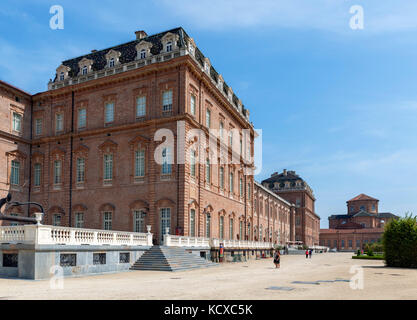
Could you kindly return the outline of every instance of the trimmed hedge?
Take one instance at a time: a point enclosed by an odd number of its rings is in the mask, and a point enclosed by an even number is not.
[[[392,219],[385,227],[383,238],[383,244],[384,248],[386,265],[389,267],[417,268],[417,222],[416,217],[406,215],[406,218],[399,218],[398,220]]]
[[[370,256],[366,255],[362,255],[358,256],[352,256],[352,259],[357,259],[374,260],[384,260],[384,257],[379,255]]]

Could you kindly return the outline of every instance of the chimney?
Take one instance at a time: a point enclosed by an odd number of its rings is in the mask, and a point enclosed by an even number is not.
[[[135,32],[136,38],[136,40],[140,40],[147,37],[148,36],[146,32],[142,30],[138,31]]]
[[[90,51],[93,53],[96,53],[97,51],[98,50],[94,49]]]
[[[283,171],[283,175],[286,176],[287,176],[287,169],[284,169]]]

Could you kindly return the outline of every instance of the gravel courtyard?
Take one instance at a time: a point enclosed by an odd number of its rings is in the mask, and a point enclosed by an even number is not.
[[[386,268],[382,261],[360,260],[353,260],[350,253],[327,253],[313,255],[311,260],[302,255],[281,256],[281,269],[275,269],[271,259],[266,259],[241,263],[225,264],[214,268],[172,273],[166,272],[137,271],[64,279],[64,289],[51,289],[49,280],[41,281],[10,279],[0,278],[0,299],[211,299],[236,299],[240,300],[267,299],[417,299],[417,269]],[[363,289],[351,289],[349,281],[356,274],[350,273],[351,266],[361,266],[363,273]]]

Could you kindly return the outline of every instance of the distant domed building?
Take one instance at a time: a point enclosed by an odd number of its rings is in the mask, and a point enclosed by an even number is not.
[[[326,246],[340,250],[353,250],[362,249],[365,244],[377,242],[381,239],[385,224],[391,219],[396,219],[399,217],[389,212],[379,212],[379,200],[365,194],[361,194],[347,201],[347,214],[331,215],[329,218],[329,229],[320,229],[320,244]]]

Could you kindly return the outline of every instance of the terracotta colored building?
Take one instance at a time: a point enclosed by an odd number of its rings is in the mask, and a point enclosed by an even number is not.
[[[270,178],[262,181],[262,185],[275,193],[287,201],[291,203],[295,204],[295,241],[300,241],[309,246],[314,245],[319,245],[320,216],[315,213],[315,198],[312,190],[306,181],[305,181],[294,171],[287,171],[286,169],[281,173],[273,173]]]
[[[346,250],[353,250],[362,249],[365,244],[377,242],[381,239],[385,224],[391,219],[399,218],[395,215],[389,212],[379,213],[379,200],[363,194],[347,201],[347,214],[343,215],[333,215],[329,217],[329,229],[320,229],[320,245],[327,246],[341,251]]]
[[[291,203],[269,193],[255,183],[252,175],[254,146],[254,130],[249,118],[249,111],[182,28],[177,28],[150,36],[143,31],[136,32],[136,37],[133,41],[64,61],[57,69],[55,78],[48,83],[48,91],[31,96],[5,83],[1,83],[0,109],[7,122],[2,122],[0,147],[2,166],[1,174],[2,196],[11,190],[14,200],[32,200],[42,204],[46,212],[44,224],[144,232],[147,225],[151,225],[155,243],[160,243],[167,227],[172,234],[228,239],[268,239],[281,244],[291,236]],[[264,202],[268,211],[254,212],[253,201],[257,198]],[[31,207],[27,212],[19,209],[18,215],[31,215],[35,209]],[[202,143],[206,139],[209,149]]]

